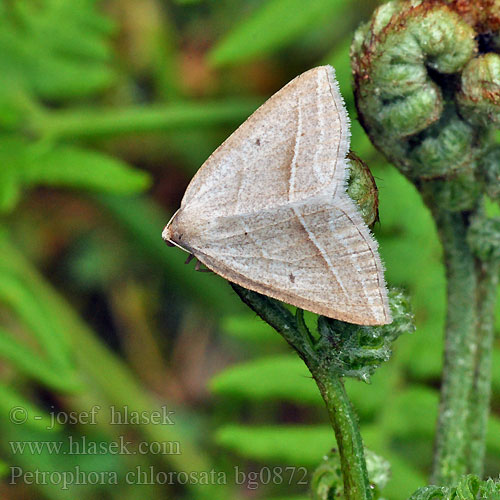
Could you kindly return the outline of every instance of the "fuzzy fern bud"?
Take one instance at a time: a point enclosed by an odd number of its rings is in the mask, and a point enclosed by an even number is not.
[[[433,500],[437,499],[448,500],[481,500],[485,499],[492,500],[500,500],[500,483],[491,479],[482,482],[477,476],[469,475],[462,478],[457,485],[453,487],[427,486],[419,489],[411,496],[409,500]]]
[[[390,358],[392,350],[392,343],[404,332],[414,331],[413,320],[407,297],[399,290],[391,289],[389,293],[389,299],[393,320],[392,324],[377,327],[361,326],[343,322],[321,316],[318,320],[318,331],[321,337],[317,347],[318,352],[324,356],[324,364],[329,366],[338,376],[347,377],[353,377],[368,382],[370,377],[379,366]]]
[[[497,127],[500,126],[500,57],[497,53],[490,52],[471,60],[464,69],[461,76],[461,89],[457,96],[460,112],[470,123],[488,127],[493,125]]]
[[[370,170],[366,164],[358,157],[354,153],[350,152],[347,157],[350,161],[350,173],[348,181],[347,192],[349,196],[357,205],[366,224],[371,228],[378,219],[378,190]]]
[[[331,452],[324,456],[322,462],[315,471],[312,477],[310,486],[311,496],[312,500],[328,500],[336,498],[343,498],[344,485],[341,473],[341,468],[339,456],[336,450],[332,450]],[[390,465],[388,461],[370,450],[365,448],[365,454],[368,476],[372,490],[373,499],[377,500],[381,498],[380,494],[381,490],[385,487],[390,477]]]
[[[479,173],[484,184],[484,188],[487,195],[494,201],[500,202],[500,146],[493,146],[482,158],[479,167]]]
[[[475,255],[482,261],[495,261],[500,262],[500,218],[490,218],[482,216],[477,216],[468,229],[467,238],[468,243]]]
[[[476,184],[485,168],[478,168],[486,151],[491,147],[491,129],[500,126],[500,58],[498,54],[500,7],[499,1],[417,0],[390,1],[377,9],[370,22],[360,27],[355,35],[351,50],[356,102],[361,122],[374,144],[408,177],[420,186],[423,181],[438,179],[436,194],[450,211],[469,210],[477,203],[481,190]]]

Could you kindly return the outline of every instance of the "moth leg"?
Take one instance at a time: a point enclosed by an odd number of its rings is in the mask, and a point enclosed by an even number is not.
[[[209,269],[201,269],[201,265],[200,261],[198,261],[196,262],[195,271],[202,272],[213,272]]]
[[[193,259],[194,258],[194,254],[189,254],[189,255],[186,260],[185,263],[185,265],[189,264]]]

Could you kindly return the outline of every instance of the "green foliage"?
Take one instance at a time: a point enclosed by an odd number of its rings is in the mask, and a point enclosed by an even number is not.
[[[472,210],[480,201],[481,189],[481,185],[475,181],[474,172],[470,171],[465,173],[461,173],[454,177],[447,180],[437,179],[426,185],[428,191],[429,199],[432,197],[438,204],[447,210],[455,212],[466,211]]]
[[[412,178],[433,178],[447,174],[450,178],[458,171],[467,171],[473,168],[482,151],[481,137],[482,132],[461,119],[454,102],[450,97],[455,88],[454,80],[445,75],[460,74],[477,52],[474,29],[455,12],[438,3],[429,8],[424,2],[391,1],[378,8],[370,21],[357,31],[353,45],[353,65],[358,109],[362,109],[364,126],[369,130],[372,141],[402,171]],[[429,68],[442,75],[438,85],[433,79]],[[378,36],[376,43],[370,43],[374,36]]]
[[[289,496],[283,497],[285,496],[279,496],[281,497],[277,497],[269,498],[269,500],[310,500],[310,497],[308,496]]]
[[[496,54],[491,52],[472,59],[464,69],[462,73],[462,78],[461,90],[457,97],[461,112],[466,117],[469,122],[481,126],[490,126],[495,123],[497,127],[500,123],[500,57]]]
[[[129,194],[142,191],[150,185],[151,181],[147,173],[132,168],[118,159],[99,153],[72,146],[62,146],[55,148],[50,148],[40,151],[33,151],[28,149],[27,154],[31,161],[20,174],[25,184],[29,186],[35,185],[60,186],[122,194]]]
[[[293,464],[308,467],[313,467],[318,463],[318,459],[327,453],[336,443],[330,426],[249,426],[229,424],[218,429],[215,435],[215,442],[220,445],[250,459],[257,460],[263,463],[280,463]]]
[[[484,261],[499,260],[500,258],[500,218],[490,218],[483,216],[477,216],[473,221],[468,231],[468,242],[477,257]]]
[[[0,13],[0,73],[5,81],[46,99],[66,99],[89,95],[108,87],[113,80],[114,75],[108,63],[111,53],[107,42],[112,29],[110,21],[96,10],[94,2],[86,1],[74,2],[45,0],[40,2],[29,1],[21,2],[2,2]]]
[[[439,244],[430,214],[421,201],[415,188],[396,170],[378,166],[373,170],[379,188],[381,223],[375,226],[381,246],[381,252],[387,269],[386,276],[390,283],[409,288],[413,309],[416,314],[416,332],[397,343],[393,359],[373,374],[371,384],[362,383],[354,379],[346,379],[346,390],[361,418],[363,439],[367,446],[383,456],[391,463],[392,475],[382,495],[391,500],[407,499],[415,489],[425,483],[430,461],[439,396],[436,390],[427,383],[434,385],[440,374],[441,366],[442,339],[439,333],[444,319],[444,275]],[[309,407],[313,401],[314,384],[299,359],[293,366],[292,356],[268,357],[266,351],[280,341],[279,336],[258,318],[242,315],[230,317],[224,324],[225,334],[245,341],[246,350],[250,349],[253,357],[261,355],[266,357],[244,363],[240,372],[237,364],[228,370],[217,375],[211,388],[219,395],[219,404],[242,399],[258,408],[258,402],[253,399],[257,390],[266,403],[266,408],[274,400],[276,404],[291,402]],[[252,438],[234,431],[229,442],[218,442],[242,456],[266,464],[267,456],[252,446]],[[499,466],[498,421],[493,418],[489,422],[488,453],[492,474]],[[276,369],[265,372],[272,392],[266,393],[264,385],[258,382],[255,393],[251,380],[257,377],[261,359],[267,370]],[[495,394],[498,394],[498,363],[493,361]],[[294,457],[294,442],[290,440],[288,457]],[[279,393],[273,380],[281,380],[284,389]],[[248,420],[249,411],[246,405],[241,419]],[[292,393],[295,384],[302,401]],[[305,385],[311,386],[311,393],[303,392]],[[300,379],[294,373],[303,374],[304,378]],[[280,447],[284,447],[286,442],[280,440]],[[498,358],[498,346],[493,355]],[[271,341],[273,334],[277,340]],[[239,445],[239,437],[244,441]]]
[[[29,428],[40,429],[44,430],[52,425],[52,419],[45,410],[39,406],[32,403],[28,398],[24,396],[17,390],[11,388],[4,384],[0,384],[0,406],[1,416],[0,421],[4,421],[6,417],[16,419],[16,416],[22,422],[25,415],[27,419],[25,425]],[[16,414],[14,410],[19,408],[25,410],[27,414],[21,413]]]
[[[89,409],[97,403],[109,412],[111,406],[122,409],[127,406],[129,411],[150,414],[158,409],[158,402],[145,392],[128,367],[110,351],[78,316],[68,304],[34,268],[16,251],[5,234],[0,234],[0,251],[9,263],[9,270],[23,285],[23,293],[36,297],[36,301],[28,301],[21,295],[14,293],[7,297],[9,306],[26,322],[32,322],[39,330],[38,337],[45,335],[47,340],[46,349],[59,358],[51,360],[51,369],[61,368],[63,353],[71,358],[72,365],[81,378],[81,383],[77,388],[73,387],[71,397],[76,407]],[[4,398],[1,404],[6,411],[0,419],[0,424],[14,441],[68,441],[57,433],[63,432],[58,425],[51,434],[46,432],[52,429],[43,427],[41,436],[40,426],[49,419],[43,410],[40,414],[33,404],[25,405],[21,395],[8,389],[1,392]],[[182,471],[207,470],[208,465],[202,450],[197,450],[182,423],[178,426],[160,425],[140,426],[137,431],[143,440],[154,442],[182,442],[182,455],[164,455],[160,457],[167,467],[173,466]],[[75,463],[91,470],[96,457],[101,457],[103,462],[112,460],[111,470],[119,471],[120,467],[129,468],[125,462],[115,463],[119,454],[110,452],[96,455],[89,452],[86,464],[78,462],[79,454],[74,455]],[[44,448],[44,453],[26,453],[22,461],[26,468],[35,467],[43,470],[52,454]],[[25,427],[5,418],[14,406],[22,406],[28,413],[30,425]],[[38,486],[61,498],[70,498],[67,490],[62,490],[58,484],[42,484]],[[55,453],[49,467],[56,471],[65,470],[66,455]],[[109,414],[93,430],[107,434],[108,439],[113,440],[120,438],[108,430]],[[72,373],[59,371],[59,393],[64,383],[64,390],[68,392]],[[75,440],[90,434],[83,425],[82,435],[71,432]],[[41,415],[42,419],[33,425],[31,415]],[[6,271],[3,265],[1,282],[5,279]],[[19,301],[19,307],[15,307],[13,300]],[[15,288],[10,286],[9,292]],[[5,447],[10,443],[4,442]]]
[[[245,316],[241,315],[226,315],[221,322],[221,328],[226,334],[244,342],[255,344],[263,344],[267,345],[272,344],[276,345],[281,343],[281,339],[277,336],[275,331],[266,323],[262,321],[256,321],[256,317],[252,315]]]
[[[71,111],[50,112],[44,110],[33,113],[29,125],[35,133],[50,140],[56,140],[78,138],[90,138],[156,131],[176,131],[208,128],[227,124],[232,125],[237,125],[248,117],[258,107],[258,102],[250,98],[240,98],[236,99],[222,99],[211,102],[181,101],[161,106],[138,106],[121,109],[71,109]]]
[[[373,174],[380,179],[380,213],[384,215],[381,225],[380,250],[386,266],[386,278],[388,282],[398,286],[409,287],[409,292],[416,315],[417,334],[405,338],[407,347],[402,354],[404,358],[403,362],[416,380],[433,380],[438,377],[441,371],[441,358],[436,354],[442,350],[442,339],[438,333],[444,324],[445,299],[444,294],[444,272],[441,260],[441,253],[435,227],[428,211],[423,205],[415,188],[400,174],[395,169],[377,168]],[[405,214],[403,220],[398,214]],[[393,192],[398,192],[399,196],[394,196]],[[415,242],[421,242],[416,248]]]
[[[281,356],[265,357],[240,364],[228,369],[211,380],[210,385],[212,391],[223,396],[243,398],[255,402],[277,399],[302,404],[322,405],[322,401],[316,386],[303,362],[296,355],[279,355]]]
[[[126,231],[125,239],[130,240],[130,249],[134,251],[135,259],[147,255],[149,261],[153,263],[156,271],[161,273],[174,283],[180,284],[180,293],[187,297],[197,297],[213,311],[233,311],[241,307],[232,293],[230,288],[222,278],[207,280],[202,273],[194,273],[192,267],[184,265],[187,255],[183,252],[178,252],[173,254],[165,252],[165,245],[162,239],[158,237],[158,230],[162,230],[169,216],[161,211],[157,204],[150,200],[142,198],[126,198],[109,195],[99,195],[97,200],[100,206],[107,210],[114,218],[118,225]]]
[[[76,372],[65,334],[60,324],[42,305],[27,285],[25,276],[15,273],[1,265],[2,279],[0,283],[0,303],[8,307],[17,317],[20,322],[29,331],[29,339],[27,343],[23,342],[18,335],[14,335],[0,328],[0,356],[12,363],[20,372],[28,375],[56,390],[63,391],[73,391],[81,386]],[[39,345],[39,351],[35,348],[29,344]]]
[[[488,33],[499,31],[491,16],[498,16],[498,4],[494,2],[466,2],[468,6],[457,2],[427,2],[418,1],[391,1],[376,10],[371,20],[357,32],[352,50],[356,103],[364,127],[376,147],[416,185],[435,219],[443,247],[447,281],[447,320],[445,330],[445,358],[432,478],[437,484],[452,484],[467,472],[483,474],[485,427],[489,412],[490,361],[493,341],[493,308],[498,286],[498,266],[491,263],[496,248],[495,219],[485,219],[482,213],[484,195],[495,196],[495,169],[483,160],[484,152],[495,153],[494,129],[498,127],[498,62],[495,43],[487,43]],[[492,188],[486,186],[485,179],[492,181]]]
[[[330,500],[336,498],[342,498],[344,489],[341,473],[340,462],[337,451],[335,450],[324,456],[322,462],[315,471],[311,479],[310,487],[312,500]],[[372,490],[374,500],[381,499],[381,490],[385,488],[390,476],[390,464],[381,457],[369,450],[365,450],[368,474]]]
[[[0,70],[3,80],[0,96],[0,212],[12,211],[20,198],[24,187],[43,185],[79,188],[126,194],[143,191],[150,183],[148,174],[134,169],[118,159],[73,145],[55,144],[51,141],[38,140],[51,132],[47,128],[50,123],[37,99],[56,101],[79,98],[100,92],[111,84],[113,74],[108,63],[111,56],[109,37],[112,31],[112,22],[95,9],[94,2],[84,1],[76,3],[50,0],[39,2],[28,0],[24,2],[4,3],[0,12]]]
[[[352,377],[367,381],[374,372],[382,363],[390,358],[393,343],[402,333],[414,331],[413,317],[409,309],[409,301],[401,291],[390,289],[389,298],[393,320],[390,324],[379,327],[369,327],[350,324],[320,316],[318,322],[318,331],[321,337],[318,346],[330,360],[334,367],[334,371],[341,376]]]
[[[465,477],[454,487],[450,487],[428,486],[420,489],[411,496],[409,500],[430,500],[434,499],[453,500],[482,500],[480,499],[496,500],[500,499],[500,484],[491,479],[482,482],[477,476],[470,475]]]
[[[348,156],[350,161],[349,176],[347,187],[347,192],[350,198],[356,203],[365,222],[371,228],[378,219],[378,196],[375,181],[367,165],[352,152]]]
[[[374,226],[390,284],[409,290],[418,332],[395,343],[393,357],[373,374],[370,385],[348,378],[344,384],[360,418],[364,443],[391,463],[392,475],[382,494],[387,500],[402,500],[427,482],[438,398],[444,314],[444,275],[435,226],[412,185],[394,169],[382,165],[355,116],[349,59],[352,26],[366,19],[375,2],[348,3],[336,0],[251,2],[163,1],[25,0],[0,2],[0,208],[4,230],[0,242],[0,424],[2,435],[0,472],[8,481],[9,465],[18,464],[29,470],[63,471],[77,465],[86,470],[130,471],[137,466],[163,471],[232,470],[235,464],[252,468],[280,464],[308,466],[310,474],[335,443],[322,400],[307,369],[275,331],[254,315],[247,315],[224,280],[183,265],[187,255],[165,247],[159,235],[190,177],[226,136],[275,90],[297,73],[324,62],[334,64],[352,121],[352,147],[371,167],[379,188],[381,221]],[[63,492],[59,485],[25,485],[6,488],[7,496],[77,500],[159,498],[210,500],[247,498],[248,492],[232,483],[220,488],[191,485],[82,485]],[[85,438],[110,443],[124,430],[132,441],[180,441],[183,454],[167,456],[77,456],[25,453],[16,460],[7,446],[10,440],[50,441]],[[85,411],[94,404],[124,406],[149,413],[164,404],[175,410],[175,426],[148,426],[120,429],[106,424],[106,418],[95,427],[59,425],[49,434],[49,410]],[[470,156],[469,129],[458,127],[451,113],[433,129],[425,148],[411,153],[422,169],[427,157],[438,171],[444,152],[451,169],[463,169]],[[486,474],[495,476],[500,468],[500,421],[498,417],[500,381],[500,350],[493,346],[493,415],[489,422]],[[401,94],[401,105],[408,92],[417,101],[423,80],[416,65],[394,65],[382,91]],[[475,172],[492,200],[499,200],[498,149],[488,146]],[[304,489],[282,486],[254,491],[255,498],[305,500]],[[29,415],[25,425],[12,425],[7,419],[13,407],[24,407]],[[208,375],[226,362],[231,366],[217,374],[209,386],[217,397],[214,405],[203,389]],[[426,53],[440,44],[419,38],[412,47],[401,43],[401,52],[425,45]],[[382,6],[379,28],[390,18],[393,1]],[[396,106],[386,117],[390,126],[402,117]],[[314,331],[316,317],[305,312],[305,323]],[[382,358],[382,351],[370,350],[371,360]],[[486,114],[469,118],[481,125]],[[472,85],[475,72],[466,66]],[[437,64],[455,63],[438,57]]]
[[[479,166],[479,174],[485,186],[485,191],[490,198],[498,202],[500,199],[500,147],[496,145],[482,156]]]
[[[93,152],[79,147],[63,145],[53,146],[42,143],[33,143],[12,134],[0,136],[0,162],[2,166],[2,182],[0,186],[0,210],[9,211],[13,209],[19,198],[23,189],[40,185],[102,191],[114,193],[130,194],[144,190],[150,183],[149,175],[133,168],[119,160],[101,153]]]
[[[280,496],[281,497],[275,497],[268,499],[271,500],[310,500],[310,497],[308,496],[288,496],[284,497]]]
[[[222,65],[239,63],[258,56],[262,56],[287,44],[301,36],[304,32],[330,17],[341,14],[343,2],[336,0],[312,0],[305,2],[298,0],[270,0],[262,5],[250,18],[246,19],[237,26],[217,44],[210,54],[209,59],[213,65]]]

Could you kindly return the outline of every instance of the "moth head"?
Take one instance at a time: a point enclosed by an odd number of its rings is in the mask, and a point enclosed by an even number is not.
[[[183,232],[179,225],[178,217],[179,209],[172,217],[164,229],[162,233],[162,239],[166,242],[168,246],[176,246],[180,247],[184,249],[182,240],[183,236]]]

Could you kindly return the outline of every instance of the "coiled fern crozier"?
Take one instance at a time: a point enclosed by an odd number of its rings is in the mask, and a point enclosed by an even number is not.
[[[500,150],[495,133],[500,125],[500,0],[410,0],[388,2],[377,9],[369,22],[359,28],[355,35],[351,50],[356,102],[360,120],[373,143],[418,189],[434,217],[443,247],[447,278],[447,297],[448,303],[440,410],[438,419],[432,482],[439,485],[454,485],[468,472],[480,476],[483,471],[486,427],[489,409],[494,307],[498,283],[500,255],[500,220],[487,215],[486,205],[500,201]],[[415,252],[426,242],[415,242]]]

